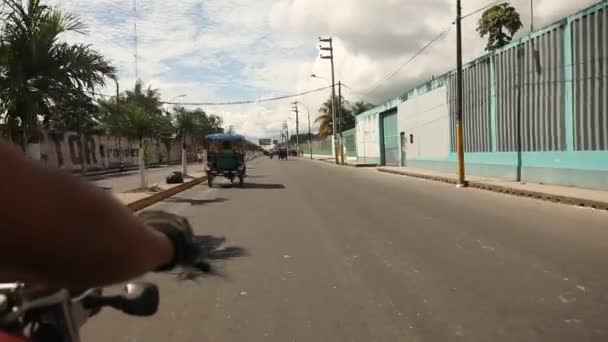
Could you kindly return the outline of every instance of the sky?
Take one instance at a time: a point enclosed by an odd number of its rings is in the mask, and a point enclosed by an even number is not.
[[[77,16],[89,26],[86,34],[69,34],[62,38],[70,42],[87,44],[107,57],[118,68],[120,88],[131,88],[138,76],[144,83],[160,90],[164,101],[203,102],[220,102],[263,99],[302,92],[328,86],[331,75],[330,60],[319,58],[319,37],[334,37],[336,83],[340,79],[346,86],[344,96],[350,102],[361,100],[381,104],[402,94],[414,86],[455,67],[455,27],[451,24],[455,16],[455,0],[136,0],[47,0],[46,3],[59,7]],[[226,106],[201,106],[207,113],[221,115],[226,125],[251,138],[276,137],[284,121],[289,121],[290,130],[296,126],[290,103],[296,100],[302,102],[300,122],[301,131],[308,128],[306,105],[309,109],[312,122],[317,117],[320,104],[331,95],[329,89],[313,94],[275,102],[256,102],[248,105]],[[511,4],[520,12],[524,27],[518,35],[529,33],[531,1],[533,1],[535,27],[541,27],[598,1],[593,0],[559,1],[555,0],[513,0]],[[481,12],[468,17],[463,23],[463,52],[465,62],[484,53],[485,41],[474,31]],[[426,44],[445,30],[450,31],[388,81],[385,77],[394,72]],[[498,2],[492,0],[463,0],[463,15]],[[99,92],[113,95],[115,84],[111,82]],[[323,78],[312,79],[311,73]],[[137,21],[137,35],[133,26]],[[137,64],[135,56],[137,36]]]

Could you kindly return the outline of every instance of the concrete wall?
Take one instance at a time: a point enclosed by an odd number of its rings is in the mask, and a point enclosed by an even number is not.
[[[138,165],[139,155],[139,142],[125,138],[95,135],[85,135],[85,152],[83,157],[81,153],[81,141],[77,132],[42,132],[42,141],[38,144],[29,144],[28,149],[28,155],[31,159],[38,160],[50,166],[70,171],[80,170],[83,160],[86,160],[88,170],[100,170],[118,168],[121,163],[126,167]],[[150,139],[145,141],[145,156],[147,164],[177,163],[181,161],[181,143],[173,141],[168,145],[158,140]],[[190,136],[186,141],[188,148],[188,159],[193,160],[195,152],[202,147],[196,145]]]
[[[406,142],[405,147],[406,159],[444,158],[448,158],[450,147],[450,119],[447,100],[447,88],[443,86],[417,97],[414,97],[409,100],[402,103],[398,106],[398,112],[399,132],[405,133]]]

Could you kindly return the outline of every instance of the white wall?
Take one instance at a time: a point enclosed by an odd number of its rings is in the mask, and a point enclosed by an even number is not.
[[[405,133],[407,139],[406,148],[406,159],[437,159],[446,158],[449,153],[449,144],[450,140],[449,129],[450,124],[447,97],[447,87],[441,87],[419,96],[413,97],[402,103],[398,107],[398,119],[399,131]],[[410,144],[410,134],[414,134],[414,142]]]
[[[356,138],[357,144],[357,155],[359,159],[374,158],[379,159],[380,157],[379,128],[378,117],[380,116],[376,113],[362,117],[363,116],[357,116],[356,128],[357,130]]]

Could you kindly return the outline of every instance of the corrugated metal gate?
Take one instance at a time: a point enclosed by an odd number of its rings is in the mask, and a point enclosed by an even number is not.
[[[382,148],[382,159],[385,165],[391,165],[398,166],[400,162],[399,153],[399,144],[398,119],[396,111],[392,111],[382,115],[381,127],[382,141],[383,141]]]
[[[575,149],[580,151],[601,150],[608,150],[608,19],[608,9],[604,8],[581,18],[572,23],[573,67],[573,86],[575,102],[573,115],[574,121]]]

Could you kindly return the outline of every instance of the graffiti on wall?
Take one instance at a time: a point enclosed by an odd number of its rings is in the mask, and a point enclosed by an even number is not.
[[[38,155],[33,158],[38,159],[51,166],[69,170],[81,168],[84,160],[86,162],[87,168],[91,170],[113,168],[124,166],[128,167],[138,165],[139,159],[139,142],[124,138],[94,135],[85,135],[82,140],[77,132],[44,132],[42,142],[34,150]],[[151,164],[169,162],[177,162],[181,156],[179,144],[166,144],[156,140],[147,140],[144,145],[146,163]]]

